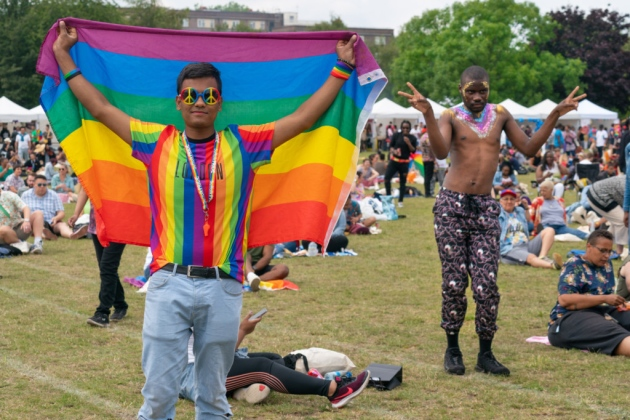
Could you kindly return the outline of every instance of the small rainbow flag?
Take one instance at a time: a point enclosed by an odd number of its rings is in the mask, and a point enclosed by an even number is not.
[[[411,164],[424,178],[424,164],[422,158],[422,154],[421,152],[411,153],[410,158],[411,158],[410,167],[411,169]]]
[[[221,71],[223,84],[223,107],[214,127],[219,131],[229,124],[261,124],[278,120],[294,111],[320,87],[329,75],[336,61],[335,47],[338,39],[350,39],[351,32],[277,33],[212,33],[132,27],[70,18],[65,18],[67,25],[77,28],[79,41],[70,52],[84,75],[116,106],[129,115],[140,120],[175,125],[180,131],[184,128],[181,116],[175,107],[176,79],[181,69],[190,62],[209,61]],[[359,37],[355,49],[357,67],[329,109],[309,131],[284,144],[274,152],[271,164],[259,168],[255,176],[250,220],[249,247],[301,239],[327,243],[354,178],[359,149],[357,142],[374,103],[387,81],[367,47]],[[61,75],[52,50],[57,28],[56,23],[47,34],[39,54],[37,71],[46,76],[40,101],[69,160],[95,207],[100,239],[105,243],[112,241],[147,246],[149,242],[151,223],[146,173],[143,164],[131,157],[131,148],[95,119],[79,104]]]

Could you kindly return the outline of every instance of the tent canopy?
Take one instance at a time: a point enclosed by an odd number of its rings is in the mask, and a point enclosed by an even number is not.
[[[401,106],[386,98],[384,98],[374,104],[370,118],[375,119],[405,119],[416,120],[422,117],[422,113],[414,109],[409,110]]]
[[[618,117],[616,112],[610,111],[597,105],[586,99],[579,102],[577,111],[572,111],[560,117],[559,121],[586,120],[616,120]],[[557,104],[550,100],[547,99],[529,108],[529,110],[539,114],[541,119],[545,119],[550,114]]]
[[[546,119],[553,110],[557,105],[556,103],[548,99],[546,99],[541,102],[529,108],[532,113],[537,114],[539,119]]]
[[[509,111],[512,116],[516,119],[522,119],[526,120],[535,119],[539,119],[538,113],[527,108],[521,105],[510,99],[507,99],[499,104]]]
[[[0,122],[7,123],[15,121],[24,122],[29,122],[35,119],[33,115],[29,111],[29,110],[20,106],[4,96],[0,98]]]
[[[579,102],[577,113],[581,119],[602,120],[615,120],[619,117],[617,113],[606,109],[595,104],[587,99],[585,99]],[[563,118],[567,116],[572,113],[567,113]]]

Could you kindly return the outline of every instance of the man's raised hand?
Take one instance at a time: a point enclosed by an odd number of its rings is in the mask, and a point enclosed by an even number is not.
[[[579,89],[578,85],[569,95],[566,99],[559,103],[556,108],[559,112],[559,116],[563,116],[569,112],[578,109],[579,101],[586,98],[587,94],[583,94],[577,97],[573,97]]]
[[[65,21],[60,21],[57,32],[58,32],[58,36],[53,45],[53,51],[62,51],[69,52],[72,46],[74,46],[78,40],[78,36],[76,28],[72,27],[67,27]]]
[[[412,107],[418,110],[424,114],[431,110],[432,108],[430,104],[426,98],[421,94],[417,90],[410,82],[407,82],[407,85],[411,90],[413,94],[411,94],[401,91],[397,93],[402,96],[407,98]]]
[[[354,35],[348,40],[338,40],[336,47],[337,57],[348,62],[354,66],[356,66],[354,48],[358,36]]]

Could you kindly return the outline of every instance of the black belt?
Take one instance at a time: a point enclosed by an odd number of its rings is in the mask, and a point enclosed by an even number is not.
[[[228,275],[222,270],[214,267],[194,266],[177,265],[175,272],[179,274],[184,274],[191,278],[217,278],[217,270],[218,272],[218,277],[221,279],[226,279],[235,280]],[[168,263],[160,269],[172,272],[176,264]]]

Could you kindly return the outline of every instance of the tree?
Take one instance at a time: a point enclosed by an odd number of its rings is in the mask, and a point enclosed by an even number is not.
[[[332,15],[329,22],[323,21],[316,24],[309,28],[310,30],[315,31],[330,31],[345,30],[348,28],[339,16]]]
[[[131,6],[125,23],[134,26],[140,26],[157,28],[180,29],[182,28],[183,19],[188,16],[188,10],[175,10],[160,6],[157,0],[125,0]]]
[[[224,5],[217,5],[209,7],[210,10],[224,11],[231,12],[250,12],[253,10],[246,5],[242,5],[236,2],[232,1],[231,1]]]
[[[554,54],[561,54],[566,57],[580,59],[586,64],[586,70],[580,79],[583,84],[588,85],[587,93],[590,100],[602,106],[616,109],[620,111],[627,111],[630,107],[630,47],[628,32],[630,28],[630,15],[622,15],[614,11],[594,9],[587,13],[575,7],[562,7],[559,11],[551,12],[550,16],[557,24],[554,30],[554,37],[541,44],[541,48]]]
[[[393,65],[394,62],[399,53],[394,39],[391,43],[384,45],[374,45],[368,44],[369,48],[384,74],[389,78],[391,77]],[[384,97],[392,99],[397,95],[394,93],[392,84],[390,81],[385,87],[380,97],[384,98]]]
[[[452,105],[461,101],[458,86],[461,72],[472,64],[484,67],[489,72],[491,100],[496,103],[509,98],[528,106],[548,98],[558,101],[563,99],[577,83],[585,67],[579,59],[566,59],[559,54],[538,50],[532,46],[553,37],[553,27],[548,17],[541,16],[537,7],[531,3],[517,3],[513,0],[474,0],[464,3],[455,2],[451,7],[425,12],[422,16],[413,18],[405,25],[396,40],[399,54],[394,62],[390,78],[394,91],[407,90],[405,83],[410,80],[424,95],[436,101]],[[406,104],[403,98],[397,97],[397,102]]]
[[[122,18],[116,4],[101,0],[3,0],[0,4],[0,67],[0,93],[25,107],[31,108],[37,105],[43,77],[37,74],[35,68],[40,47],[45,35],[58,18],[68,16],[107,22],[122,23]]]

